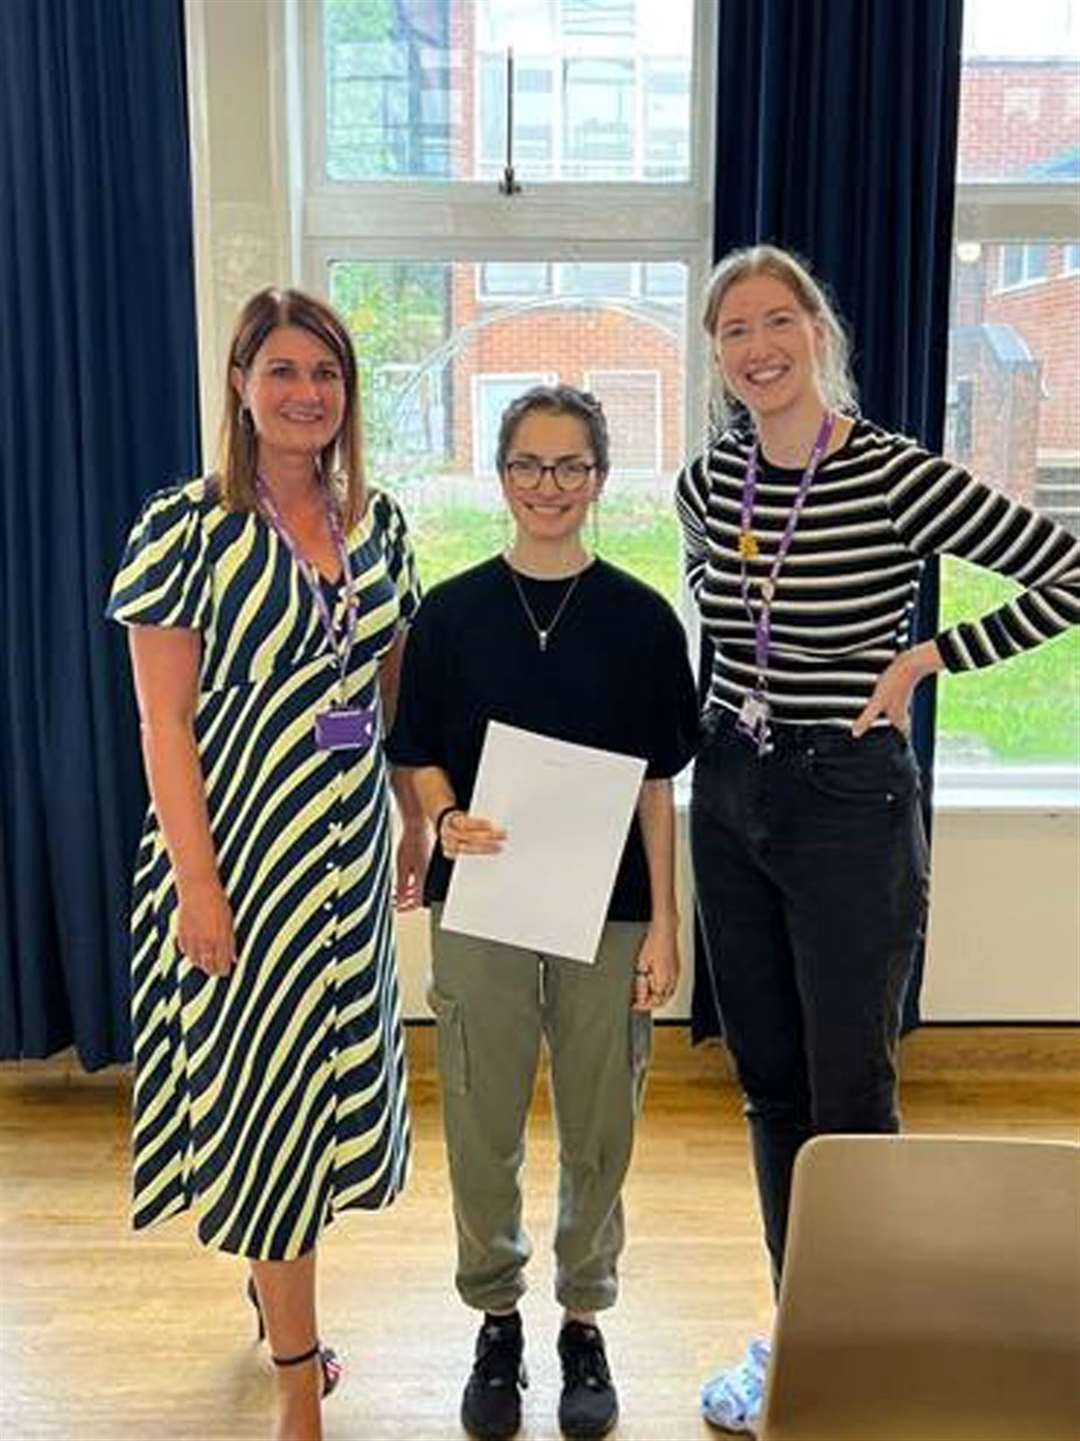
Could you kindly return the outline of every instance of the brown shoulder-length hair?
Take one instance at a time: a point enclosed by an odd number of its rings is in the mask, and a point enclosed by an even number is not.
[[[274,329],[289,326],[304,329],[328,347],[341,367],[345,390],[344,420],[335,438],[321,451],[318,462],[321,473],[336,489],[347,529],[356,524],[365,510],[365,488],[362,457],[362,423],[355,352],[346,326],[332,308],[316,298],[298,290],[267,288],[250,297],[239,315],[230,345],[225,382],[225,396],[219,438],[217,471],[224,508],[237,511],[256,510],[256,436],[251,419],[233,382],[234,367],[247,374],[264,342]]]

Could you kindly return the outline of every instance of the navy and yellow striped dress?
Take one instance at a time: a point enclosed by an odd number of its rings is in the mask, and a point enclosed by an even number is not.
[[[292,1259],[309,1249],[338,1209],[386,1206],[404,1184],[409,1148],[404,1051],[392,929],[392,865],[388,782],[381,741],[368,751],[321,752],[314,745],[314,717],[334,696],[337,670],[314,600],[288,548],[259,514],[226,512],[212,480],[199,480],[152,495],[133,529],[107,611],[124,624],[199,628],[203,650],[195,726],[219,874],[233,911],[238,963],[228,977],[208,977],[177,952],[175,887],[162,833],[150,807],[139,848],[133,895],[134,1225],[143,1228],[192,1207],[204,1244],[256,1259]],[[390,497],[376,491],[347,542],[360,597],[359,629],[348,668],[350,703],[378,706],[377,665],[420,601],[403,515]],[[333,598],[339,626],[346,600],[342,586]]]

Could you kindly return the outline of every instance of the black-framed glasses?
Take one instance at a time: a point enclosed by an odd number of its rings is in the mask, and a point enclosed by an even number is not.
[[[533,490],[539,487],[545,473],[550,473],[558,489],[569,492],[581,489],[595,469],[595,464],[578,458],[564,458],[552,463],[543,463],[534,457],[520,457],[509,460],[506,464],[506,474],[516,487],[523,490]]]

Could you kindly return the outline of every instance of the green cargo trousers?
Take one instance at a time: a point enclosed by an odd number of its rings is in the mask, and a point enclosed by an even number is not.
[[[557,958],[440,929],[441,906],[431,907],[432,977],[429,1000],[436,1017],[443,1116],[458,1245],[456,1284],[463,1301],[474,1308],[498,1312],[512,1309],[526,1289],[524,1273],[532,1248],[523,1226],[521,1181],[528,1111],[534,1090],[542,1038],[548,1045],[560,1159],[555,1294],[561,1306],[581,1312],[613,1306],[617,1292],[617,1261],[625,1240],[621,1188],[629,1165],[651,1043],[651,1015],[630,1011],[636,958],[647,928],[642,923],[608,922],[594,964]]]

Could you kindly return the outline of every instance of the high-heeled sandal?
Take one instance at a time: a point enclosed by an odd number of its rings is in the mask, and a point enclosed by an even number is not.
[[[317,1358],[320,1364],[323,1386],[321,1395],[324,1399],[332,1393],[340,1380],[343,1369],[334,1349],[317,1342],[312,1348],[298,1355],[284,1358],[271,1355],[271,1359],[274,1365],[281,1368],[296,1366]]]
[[[333,1392],[341,1378],[343,1367],[333,1348],[318,1343],[308,1351],[295,1357],[281,1358],[270,1356],[273,1363],[280,1367],[298,1365],[318,1357],[322,1373],[323,1385],[322,1395],[324,1399]],[[253,1278],[249,1276],[247,1283],[246,1294],[256,1312],[258,1341],[262,1341],[266,1335],[265,1321],[258,1293]]]

